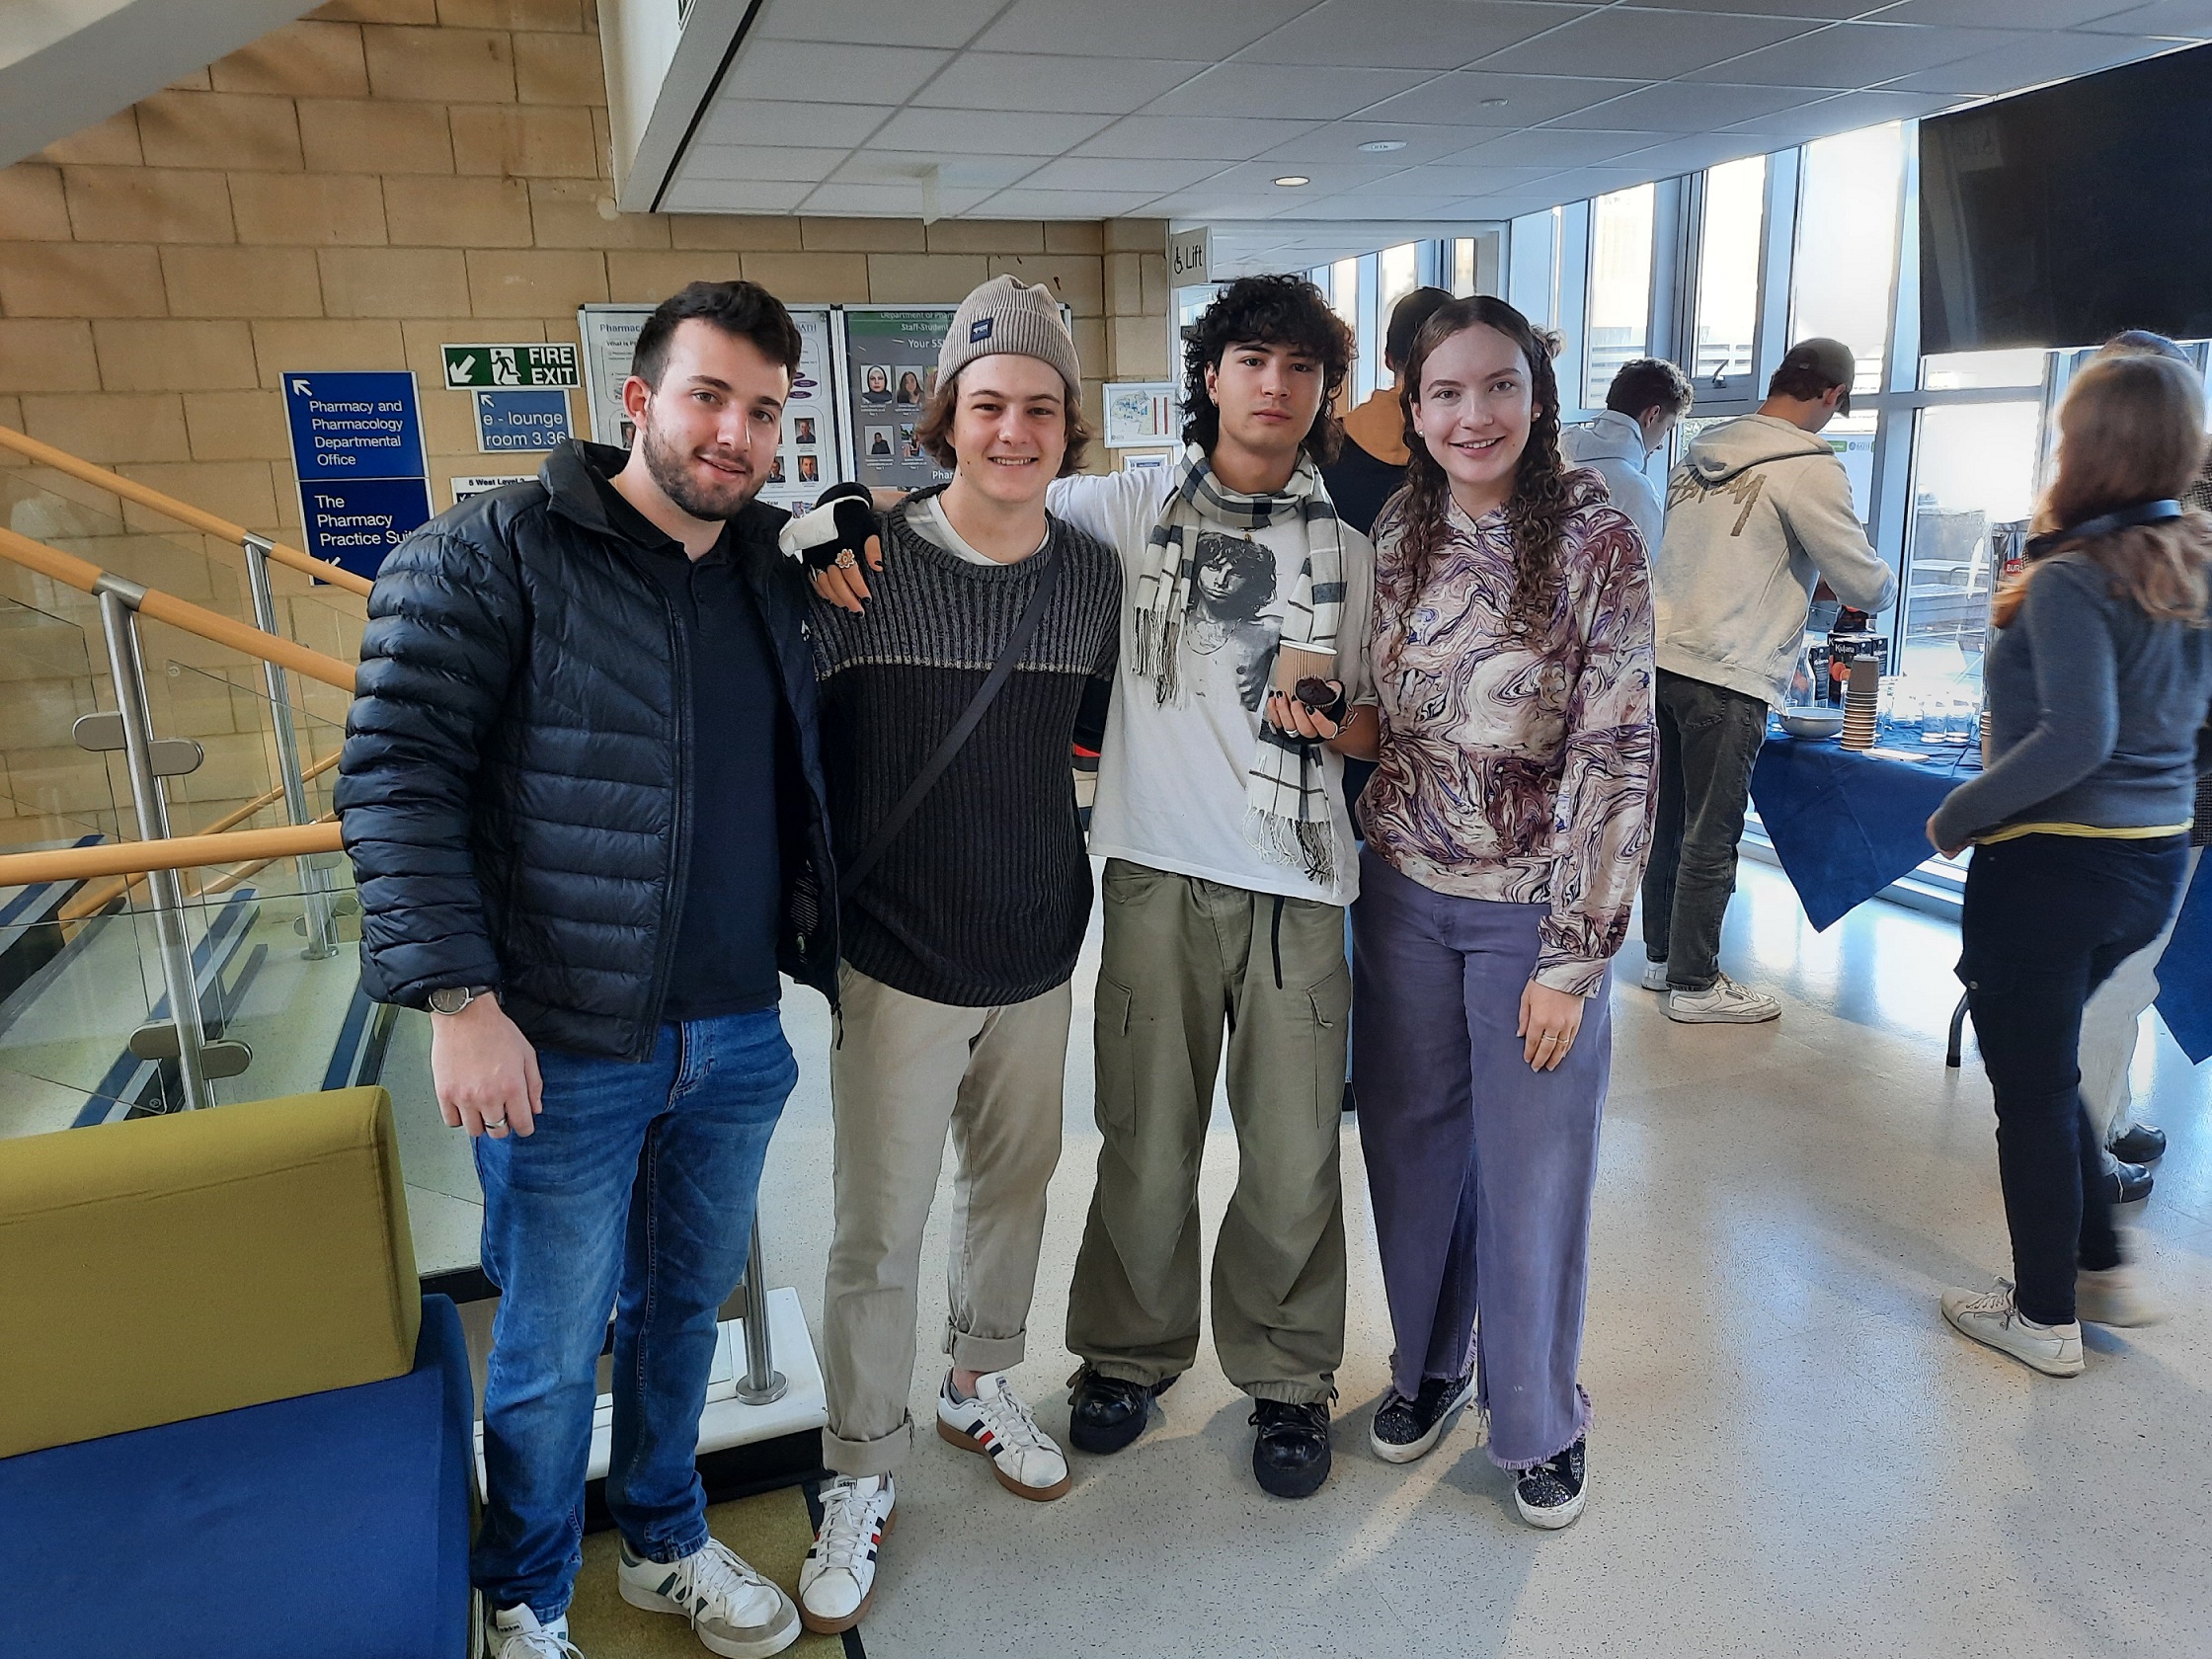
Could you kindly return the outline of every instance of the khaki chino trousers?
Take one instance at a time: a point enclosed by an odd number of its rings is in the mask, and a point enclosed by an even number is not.
[[[920,1253],[949,1132],[958,1158],[948,1267],[948,1316],[944,1346],[955,1367],[992,1373],[1021,1361],[1046,1214],[1047,1189],[1060,1157],[1065,1065],[1072,1001],[1066,983],[1026,1002],[1000,1007],[957,1007],[914,997],[840,965],[840,1013],[831,1057],[834,1223],[826,1282],[822,1356],[828,1403],[823,1462],[836,1473],[861,1476],[892,1473],[910,1450],[913,1430],[908,1404],[915,1363]]]
[[[1070,1291],[1067,1345],[1103,1375],[1151,1384],[1176,1376],[1194,1364],[1200,1335],[1200,1167],[1226,1029],[1228,1102],[1239,1148],[1239,1175],[1217,1239],[1211,1277],[1215,1344],[1226,1378],[1255,1397],[1301,1404],[1330,1398],[1343,1350],[1347,1276],[1339,1153],[1350,999],[1342,908],[1272,896],[1109,859],[1102,882],[1104,951],[1096,997],[1096,1117],[1103,1139],[1097,1182]]]

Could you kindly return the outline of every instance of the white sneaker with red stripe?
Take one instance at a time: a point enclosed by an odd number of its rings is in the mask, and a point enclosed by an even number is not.
[[[1003,1371],[981,1375],[973,1399],[955,1399],[950,1374],[940,1391],[937,1414],[939,1435],[949,1443],[988,1457],[997,1481],[1015,1495],[1034,1501],[1052,1501],[1070,1489],[1069,1467],[1063,1450],[1040,1429],[1030,1409],[1014,1392]]]
[[[857,1625],[871,1607],[882,1538],[892,1529],[895,1495],[891,1476],[838,1477],[821,1489],[823,1519],[814,1543],[803,1563],[798,1576],[800,1618],[807,1628],[820,1633],[838,1633]]]

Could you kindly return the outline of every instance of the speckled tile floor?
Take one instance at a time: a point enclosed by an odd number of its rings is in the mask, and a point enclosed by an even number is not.
[[[1425,1462],[1400,1469],[1374,1461],[1364,1441],[1389,1348],[1355,1123],[1343,1138],[1354,1278],[1332,1479],[1304,1504],[1268,1499],[1251,1480],[1246,1411],[1206,1349],[1144,1440],[1115,1460],[1076,1458],[1074,1490],[1052,1506],[1008,1498],[977,1463],[923,1434],[908,1466],[866,1644],[872,1659],[1160,1656],[1631,1655],[1638,1659],[1826,1656],[2177,1656],[2207,1651],[2212,1622],[2212,1088],[2161,1032],[2138,1052],[2138,1081],[2175,1145],[2140,1217],[2175,1316],[2148,1331],[2092,1334],[2088,1375],[2048,1381],[1955,1337],[1936,1311],[1941,1286],[1982,1281],[2008,1263],[1985,1079],[1941,1066],[1956,933],[1941,922],[1883,905],[1866,906],[1826,936],[1813,933],[1777,871],[1747,863],[1725,949],[1730,970],[1786,997],[1785,1018],[1760,1029],[1675,1027],[1634,988],[1617,990],[1617,1064],[1604,1145],[1583,1380],[1596,1400],[1589,1510],[1572,1530],[1541,1536],[1517,1521],[1506,1484],[1463,1420]],[[803,1079],[773,1146],[761,1196],[772,1280],[795,1285],[816,1319],[830,1226],[826,1012],[804,991],[786,1004]],[[1078,977],[1064,1161],[1055,1183],[1029,1359],[1016,1378],[1050,1429],[1066,1430],[1065,1293],[1095,1165],[1088,1031],[1095,941]],[[1209,1241],[1234,1178],[1234,1141],[1218,1111],[1202,1192]],[[942,1310],[925,1300],[912,1409],[926,1430]],[[942,1262],[948,1194],[940,1193],[925,1259]]]
[[[2137,1333],[2092,1332],[2087,1376],[2049,1381],[1957,1338],[1938,1317],[1936,1291],[2007,1269],[1987,1085],[1970,1051],[1962,1072],[1942,1066],[1956,932],[1941,921],[1878,904],[1816,935],[1778,871],[1746,863],[1724,952],[1729,970],[1785,997],[1784,1019],[1759,1028],[1679,1028],[1635,988],[1616,989],[1616,1072],[1604,1139],[1583,1380],[1596,1400],[1589,1510],[1557,1536],[1528,1530],[1464,1418],[1424,1462],[1391,1468],[1365,1450],[1389,1346],[1355,1121],[1343,1137],[1354,1278],[1332,1479],[1311,1501],[1271,1500],[1251,1480],[1245,1401],[1224,1382],[1208,1345],[1145,1438],[1118,1459],[1076,1458],[1074,1490],[1055,1505],[1021,1503],[929,1432],[942,1310],[925,1298],[912,1407],[920,1424],[865,1642],[872,1659],[1086,1659],[1620,1655],[1642,1659],[2174,1658],[2212,1652],[2212,1085],[2159,1030],[2138,1049],[2136,1082],[2174,1145],[2139,1217],[2174,1317]],[[828,1015],[819,997],[795,991],[785,1009],[802,1078],[770,1150],[760,1209],[771,1282],[795,1286],[817,1326],[829,1231]],[[1029,1359],[1016,1379],[1053,1432],[1066,1431],[1065,1294],[1096,1162],[1088,1028],[1096,930],[1078,977],[1063,1162],[1055,1181]],[[425,1259],[469,1254],[474,1172],[433,1123],[401,1125]],[[1225,1109],[1217,1111],[1201,1194],[1209,1245],[1235,1174]],[[949,1211],[949,1161],[925,1252],[934,1286]],[[422,1056],[394,1057],[401,1088]]]

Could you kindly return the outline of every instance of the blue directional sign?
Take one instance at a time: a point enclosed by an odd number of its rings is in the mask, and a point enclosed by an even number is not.
[[[487,453],[519,450],[550,450],[571,437],[567,393],[561,389],[529,390],[484,390],[475,392],[480,450]]]
[[[407,371],[294,371],[282,376],[295,466],[301,481],[428,476],[414,375]]]
[[[351,479],[339,482],[308,482],[301,486],[306,550],[318,558],[331,561],[373,580],[385,556],[409,533],[433,516],[427,481],[419,478],[397,479]]]

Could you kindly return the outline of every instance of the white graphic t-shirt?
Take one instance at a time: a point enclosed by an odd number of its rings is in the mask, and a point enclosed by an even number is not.
[[[1259,531],[1209,525],[1196,537],[1197,592],[1184,640],[1186,686],[1179,700],[1161,705],[1154,680],[1135,670],[1134,619],[1126,597],[1172,482],[1163,471],[1127,472],[1057,480],[1047,500],[1051,513],[1112,546],[1122,559],[1125,582],[1122,651],[1100,762],[1089,851],[1260,893],[1347,906],[1357,895],[1357,848],[1343,797],[1341,756],[1322,750],[1334,841],[1334,880],[1325,886],[1309,879],[1301,865],[1274,861],[1262,853],[1247,823],[1247,772],[1257,749],[1261,710],[1272,678],[1285,606],[1304,562],[1304,526],[1295,518]],[[1343,524],[1345,593],[1335,673],[1354,702],[1374,700],[1368,655],[1374,581],[1373,549],[1365,537]]]

